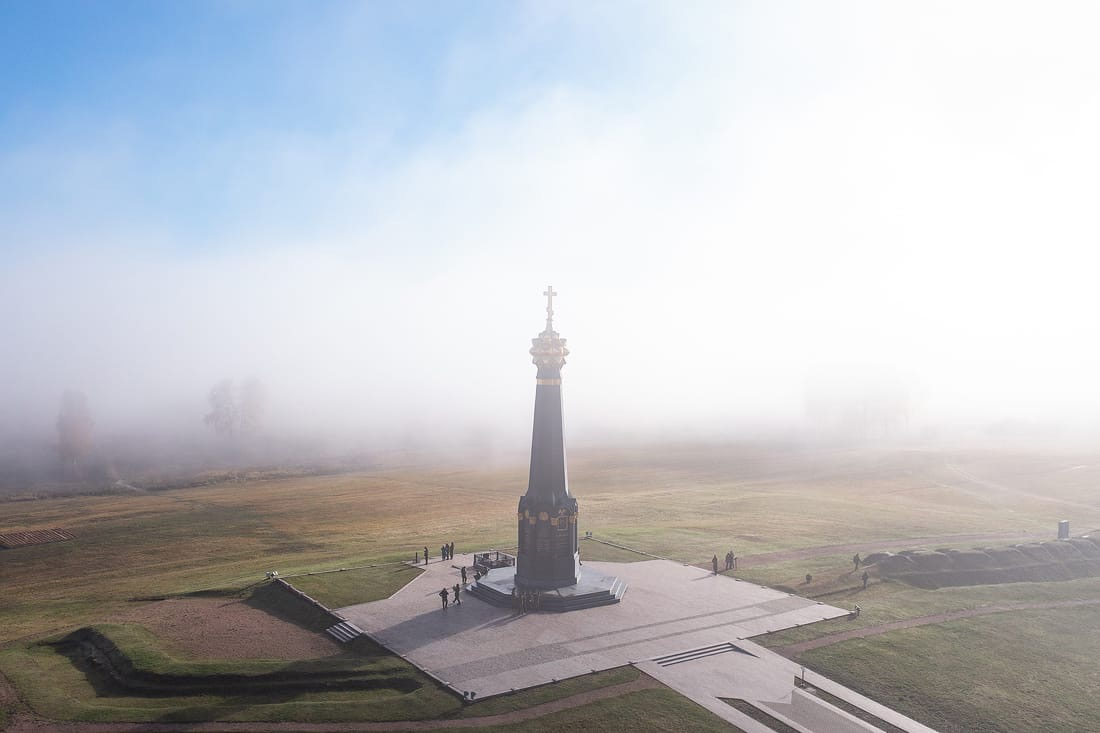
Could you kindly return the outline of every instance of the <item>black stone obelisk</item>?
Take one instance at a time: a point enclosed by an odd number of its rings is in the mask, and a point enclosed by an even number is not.
[[[553,298],[556,294],[549,285],[545,294],[548,298],[546,329],[535,338],[530,353],[537,368],[537,377],[529,484],[526,494],[520,499],[518,510],[518,550],[515,582],[518,587],[536,590],[549,590],[575,585],[580,575],[577,528],[578,504],[569,493],[564,439],[561,382],[561,369],[569,352],[565,342],[553,328]]]

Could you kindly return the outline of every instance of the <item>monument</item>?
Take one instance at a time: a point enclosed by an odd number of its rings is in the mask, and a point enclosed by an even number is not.
[[[562,408],[561,369],[569,353],[565,341],[553,328],[553,288],[549,286],[544,294],[547,298],[546,327],[532,342],[530,353],[537,370],[530,470],[528,487],[518,505],[518,549],[515,566],[492,569],[469,589],[470,593],[496,605],[511,605],[515,594],[536,592],[539,596],[538,607],[544,610],[562,611],[618,603],[627,587],[619,578],[587,570],[581,566],[578,545],[578,502],[569,492]]]

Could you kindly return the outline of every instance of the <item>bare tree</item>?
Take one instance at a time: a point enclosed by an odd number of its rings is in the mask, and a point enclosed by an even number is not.
[[[234,384],[231,379],[224,379],[215,385],[209,392],[208,399],[211,410],[204,418],[204,422],[213,428],[217,434],[231,437],[236,434],[239,426],[239,412]]]
[[[86,395],[78,391],[68,390],[63,393],[60,411],[57,422],[59,437],[59,457],[62,464],[76,474],[78,462],[86,456],[91,445],[91,438],[94,422],[91,417]]]
[[[225,379],[217,383],[209,392],[208,399],[211,410],[204,418],[205,423],[213,428],[217,434],[232,437],[239,435],[255,435],[259,430],[266,405],[267,394],[263,383],[255,377],[250,377],[238,388],[231,379]]]

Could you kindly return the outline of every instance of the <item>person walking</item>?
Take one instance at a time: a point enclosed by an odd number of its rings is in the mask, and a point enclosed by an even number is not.
[[[448,590],[444,587],[439,593],[442,603],[442,608],[445,610],[448,606]]]
[[[718,574],[718,560],[715,554],[712,558],[713,574],[716,575]]]
[[[857,552],[853,557],[854,568],[857,570],[859,569],[861,562],[861,558]]]
[[[454,605],[461,605],[460,594],[460,585],[455,583],[452,589],[453,593],[453,601]]]

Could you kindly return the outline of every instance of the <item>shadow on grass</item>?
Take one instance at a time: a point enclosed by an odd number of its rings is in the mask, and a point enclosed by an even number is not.
[[[81,629],[50,645],[81,671],[100,697],[124,696],[171,697],[198,695],[276,695],[283,699],[290,693],[379,690],[391,690],[398,693],[410,693],[423,687],[422,677],[410,666],[396,658],[355,659],[346,657],[292,662],[265,673],[164,673],[139,668],[108,638],[93,629]]]
[[[311,631],[322,632],[337,622],[332,616],[316,606],[271,582],[265,582],[253,590],[243,601],[248,605],[263,611],[271,615]]]

